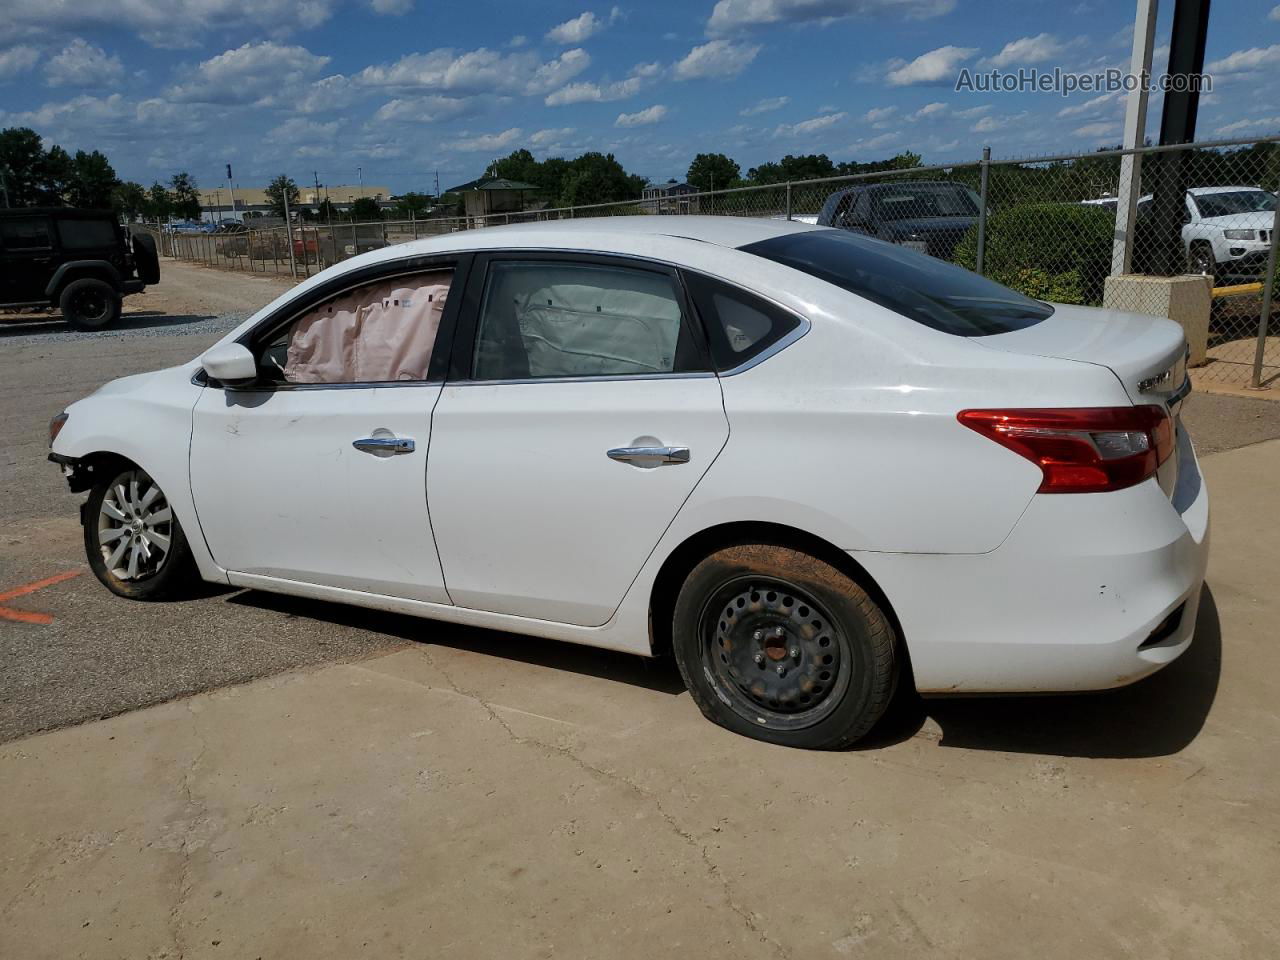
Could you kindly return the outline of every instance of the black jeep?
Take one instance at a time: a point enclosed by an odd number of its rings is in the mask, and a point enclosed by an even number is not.
[[[80,330],[98,330],[120,318],[122,296],[142,292],[146,285],[159,283],[159,261],[154,240],[148,233],[127,234],[113,212],[64,208],[0,208],[0,308],[35,307],[58,307],[68,324]]]

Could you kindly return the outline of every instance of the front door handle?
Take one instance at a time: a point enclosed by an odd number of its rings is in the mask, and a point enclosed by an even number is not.
[[[353,447],[364,452],[390,454],[405,454],[414,452],[415,448],[414,439],[389,436],[376,436],[353,440]]]
[[[690,449],[685,446],[638,446],[614,448],[607,451],[607,456],[614,461],[633,463],[643,463],[647,461],[657,464],[673,464],[688,463],[690,459]]]

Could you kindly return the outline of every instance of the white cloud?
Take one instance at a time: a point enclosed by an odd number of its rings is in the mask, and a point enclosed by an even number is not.
[[[614,6],[607,20],[589,11],[583,13],[577,17],[561,23],[547,32],[546,39],[555,44],[568,46],[582,43],[598,33],[617,20],[621,15],[620,9]]]
[[[510,48],[515,49],[523,47],[528,43],[528,38],[524,35],[515,35],[508,41],[507,46]]]
[[[900,86],[924,84],[939,84],[954,81],[959,65],[977,53],[977,48],[958,47],[951,45],[946,45],[921,55],[909,62],[898,60],[890,61],[885,80],[892,86]]]
[[[739,115],[744,117],[751,116],[780,109],[790,103],[790,97],[786,96],[777,97],[762,99],[753,105],[739,111]]]
[[[542,129],[530,134],[529,141],[532,146],[539,148],[546,148],[567,137],[571,136],[576,132],[576,128],[571,127]]]
[[[464,52],[443,48],[424,53],[407,54],[393,63],[368,66],[355,77],[362,86],[456,92],[527,94],[543,93],[562,85],[590,64],[590,56],[582,49],[572,49],[549,61],[542,62],[534,53],[501,53],[485,48]]]
[[[295,145],[312,144],[331,141],[336,137],[341,121],[318,122],[299,117],[292,117],[265,134],[268,140]]]
[[[521,138],[522,132],[521,128],[511,128],[498,133],[477,135],[464,137],[453,141],[452,145],[454,149],[467,152],[498,151],[510,146]]]
[[[1280,116],[1273,116],[1250,120],[1244,119],[1223,125],[1215,129],[1215,135],[1225,137],[1245,131],[1256,130],[1264,132],[1280,132]]]
[[[885,121],[896,113],[898,108],[895,106],[888,106],[886,107],[869,109],[862,117],[863,120],[870,123],[875,123]]]
[[[1031,64],[1043,62],[1060,55],[1064,48],[1057,38],[1048,33],[1042,33],[1035,36],[1028,36],[1009,42],[995,55],[980,61],[981,65],[999,68],[1020,64]]]
[[[201,132],[208,127],[209,117],[186,106],[155,98],[139,101],[128,100],[118,92],[105,97],[82,95],[67,101],[48,103],[29,111],[4,114],[5,125],[30,126],[46,137],[51,137],[67,146],[80,142],[91,148],[104,142],[131,143],[143,138],[184,136]]]
[[[1098,113],[1108,106],[1114,106],[1123,100],[1124,94],[1105,93],[1080,104],[1065,107],[1057,112],[1057,117],[1064,118]]]
[[[634,113],[621,113],[614,122],[614,127],[631,127],[649,125],[657,123],[664,119],[668,112],[668,107],[658,104]]]
[[[347,108],[357,99],[359,92],[349,77],[337,74],[313,81],[304,89],[291,97],[290,105],[301,113],[307,114],[325,112]]]
[[[1267,67],[1274,67],[1280,60],[1280,43],[1266,48],[1252,48],[1234,52],[1226,57],[1212,62],[1206,66],[1205,71],[1212,75],[1250,72]]]
[[[1280,21],[1280,5],[1278,5],[1272,9],[1269,14],[1269,19],[1275,21]]]
[[[984,104],[958,111],[954,111],[953,115],[958,118],[965,119],[969,119],[980,116],[990,111],[993,108],[988,104]]]
[[[0,52],[0,82],[13,78],[31,69],[39,59],[39,53],[33,46],[19,45]]]
[[[943,15],[955,8],[955,0],[718,0],[707,24],[708,33],[725,33],[746,27],[784,23],[829,22],[849,17],[885,15],[894,17],[901,16],[910,19],[923,19]]]
[[[677,79],[684,80],[711,77],[724,77],[735,76],[754,60],[761,49],[760,45],[740,43],[719,39],[692,48],[688,54],[674,65],[674,73]]]
[[[456,98],[437,95],[394,99],[382,105],[374,115],[374,120],[388,122],[430,123],[454,118],[469,112],[473,102],[465,98]]]
[[[932,102],[923,106],[908,117],[909,120],[916,121],[944,114],[948,108],[946,104],[942,102]]]
[[[4,27],[10,34],[39,33],[71,29],[83,31],[95,26],[134,31],[150,44],[160,47],[177,48],[197,46],[202,33],[246,28],[272,34],[316,27],[330,19],[340,0],[5,0]]]
[[[1083,125],[1072,131],[1073,136],[1094,139],[1099,139],[1117,136],[1120,130],[1120,124],[1116,122],[1103,121]]]
[[[285,89],[310,79],[329,62],[330,58],[313,54],[301,46],[286,46],[271,40],[246,44],[218,55],[201,63],[190,73],[187,81],[170,88],[167,95],[173,101],[193,103],[251,103],[273,95],[278,95]]]
[[[847,113],[842,112],[827,114],[793,124],[783,124],[778,126],[774,132],[774,137],[801,137],[813,135],[837,125],[847,118]]]
[[[580,82],[569,84],[547,95],[544,100],[546,106],[559,106],[587,102],[609,102],[628,98],[638,93],[654,78],[661,73],[661,65],[656,63],[641,63],[635,65],[626,79],[610,83],[588,82]]]
[[[103,49],[80,38],[74,38],[65,48],[49,60],[45,69],[46,81],[51,86],[97,87],[118,82],[123,75],[123,67],[118,57],[108,55]]]
[[[1007,116],[983,116],[970,128],[972,132],[992,132],[1005,127],[1009,124],[1012,118]]]
[[[414,0],[370,0],[370,6],[374,12],[383,15],[391,15],[398,16],[403,15],[411,11],[414,5]]]
[[[857,141],[848,148],[850,153],[866,152],[880,149],[893,143],[899,138],[899,134],[895,132],[888,132],[869,139]]]

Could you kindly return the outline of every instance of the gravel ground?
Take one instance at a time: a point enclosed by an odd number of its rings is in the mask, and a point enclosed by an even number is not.
[[[15,605],[56,615],[51,626],[33,626],[0,620],[0,739],[107,715],[198,691],[310,664],[362,656],[432,633],[432,623],[242,591],[216,592],[179,604],[136,604],[109,596],[85,568],[77,512],[82,495],[71,495],[46,457],[48,418],[110,379],[185,362],[217,339],[226,330],[291,286],[285,281],[166,262],[163,284],[131,299],[123,326],[100,334],[75,333],[48,319],[0,329],[0,592],[72,568],[82,575],[19,600]],[[1184,417],[1202,456],[1280,436],[1280,403],[1197,393],[1186,403]]]

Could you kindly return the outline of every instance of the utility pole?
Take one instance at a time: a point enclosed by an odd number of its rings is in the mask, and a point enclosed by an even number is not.
[[[360,198],[364,198],[364,188],[362,167],[358,165],[357,170],[360,194]]]
[[[440,194],[439,178],[438,169],[435,173],[435,197],[437,202],[439,202]]]
[[[318,178],[318,171],[313,170],[313,175],[315,188],[314,199],[318,208],[321,203],[320,186]]]
[[[236,219],[237,205],[232,177],[232,168],[230,163],[226,163],[226,170],[231,201],[232,213],[232,218]]]
[[[7,208],[10,206],[6,175],[6,169],[0,166],[0,193],[3,197],[3,207]]]
[[[1136,149],[1144,144],[1148,95],[1146,85],[1151,73],[1158,0],[1137,0],[1130,73],[1142,79],[1127,95],[1122,146],[1126,149]],[[1113,276],[1130,273],[1132,265],[1133,236],[1143,157],[1138,153],[1122,155],[1117,197],[1117,213],[1112,253],[1111,272]]]

